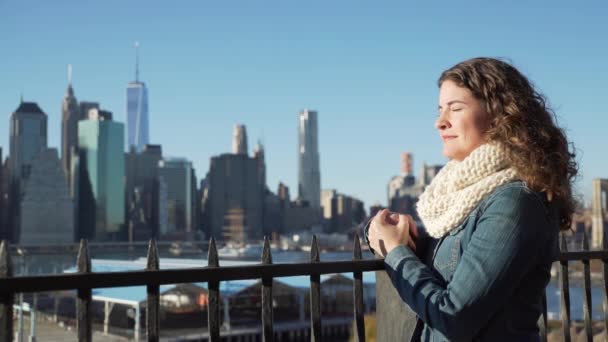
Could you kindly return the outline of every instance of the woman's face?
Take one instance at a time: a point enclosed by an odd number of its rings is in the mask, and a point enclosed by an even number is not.
[[[484,134],[489,126],[489,117],[483,107],[482,103],[474,97],[472,93],[466,88],[459,86],[451,80],[446,80],[441,84],[439,98],[439,115],[435,125],[439,132],[443,143],[443,153],[447,158],[461,161],[465,158],[475,149],[485,142],[484,138]]]

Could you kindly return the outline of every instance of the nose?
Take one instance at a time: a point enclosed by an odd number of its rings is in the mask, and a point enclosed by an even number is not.
[[[440,111],[439,117],[437,119],[435,123],[436,130],[437,129],[441,131],[451,127],[451,123],[450,125],[448,118],[446,116],[445,111]]]

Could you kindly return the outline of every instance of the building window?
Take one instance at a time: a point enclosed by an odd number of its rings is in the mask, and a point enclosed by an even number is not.
[[[31,165],[22,165],[22,171],[21,169],[22,178],[24,179],[29,178],[31,171]]]

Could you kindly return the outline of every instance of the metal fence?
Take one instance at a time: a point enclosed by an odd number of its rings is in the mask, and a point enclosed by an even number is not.
[[[362,272],[385,270],[382,259],[363,260],[358,235],[354,239],[353,261],[320,262],[319,247],[316,239],[313,235],[309,263],[273,264],[269,241],[265,239],[261,263],[256,265],[220,267],[215,241],[210,239],[207,266],[199,268],[160,270],[156,242],[151,240],[148,247],[146,269],[139,271],[117,272],[92,272],[87,242],[81,241],[77,258],[77,273],[39,276],[27,276],[13,277],[8,243],[4,242],[0,245],[0,342],[13,341],[13,302],[15,294],[62,290],[77,290],[76,308],[78,341],[92,341],[92,288],[119,287],[145,285],[147,289],[146,328],[148,341],[159,341],[159,286],[165,284],[208,282],[208,341],[220,341],[220,281],[262,279],[261,302],[262,341],[274,341],[272,296],[273,278],[293,276],[310,276],[310,336],[312,341],[322,341],[321,300],[320,274],[353,273],[354,278],[353,295],[354,302],[353,315],[355,340],[365,341],[363,290]],[[558,258],[560,279],[559,284],[561,300],[560,314],[564,341],[571,341],[570,320],[569,261],[582,262],[584,295],[583,312],[585,333],[588,341],[593,341],[590,259],[601,260],[603,268],[603,298],[604,328],[608,331],[607,305],[608,283],[608,250],[590,251],[585,237],[582,251],[567,252],[566,238],[561,236],[561,252]],[[546,298],[543,298],[544,313],[538,321],[543,342],[547,340],[547,311]]]
[[[566,238],[562,233],[560,247],[560,254],[558,258],[559,264],[560,316],[562,327],[563,341],[568,342],[572,341],[570,326],[571,328],[571,318],[569,275],[569,262],[581,262],[583,265],[583,316],[585,336],[587,341],[593,341],[592,303],[591,292],[591,273],[590,260],[600,260],[602,265],[603,287],[603,301],[602,305],[604,317],[604,333],[608,333],[608,318],[606,314],[608,310],[608,250],[601,250],[589,251],[589,241],[585,233],[583,237],[582,251],[568,251]],[[547,315],[546,298],[543,299],[544,312],[539,323],[541,335],[543,341],[547,341]]]
[[[28,276],[12,277],[12,266],[7,242],[2,242],[0,249],[0,342],[13,341],[13,298],[16,293],[21,293],[77,289],[76,309],[77,315],[77,333],[79,341],[92,341],[91,321],[92,288],[100,288],[144,285],[147,287],[146,328],[148,341],[159,341],[159,286],[165,284],[208,282],[208,341],[220,341],[220,281],[251,279],[262,279],[261,302],[262,341],[274,341],[272,294],[273,278],[304,275],[310,277],[310,335],[312,341],[322,341],[320,274],[353,273],[354,279],[353,294],[354,302],[353,315],[356,336],[360,342],[365,340],[363,289],[362,272],[380,270],[384,268],[382,260],[363,260],[359,240],[356,236],[352,261],[320,262],[319,248],[316,237],[313,236],[309,263],[273,264],[269,241],[265,239],[261,263],[256,265],[220,267],[217,249],[213,237],[209,243],[207,267],[183,269],[160,270],[157,247],[154,239],[149,243],[146,269],[139,271],[117,272],[92,272],[90,259],[86,240],[81,241],[77,259],[77,273],[40,276]]]

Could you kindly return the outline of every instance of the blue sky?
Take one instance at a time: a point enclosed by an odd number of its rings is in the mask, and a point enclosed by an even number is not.
[[[297,114],[302,108],[318,109],[322,188],[333,188],[366,201],[366,207],[375,202],[386,203],[386,185],[391,176],[399,173],[401,151],[413,152],[415,174],[423,161],[432,164],[446,162],[441,153],[441,143],[433,127],[437,105],[436,79],[443,70],[460,61],[475,56],[507,57],[547,95],[568,135],[577,148],[581,174],[577,184],[578,191],[589,198],[592,178],[608,177],[606,95],[608,43],[608,4],[604,1],[483,2],[479,1],[433,2],[333,0],[289,1],[90,1],[0,1],[0,114],[0,141],[5,157],[8,149],[8,118],[18,105],[21,92],[26,101],[36,101],[49,116],[49,146],[60,146],[61,103],[67,84],[67,64],[73,64],[73,84],[78,100],[97,101],[113,113],[116,120],[126,122],[126,84],[134,78],[134,41],[140,41],[141,78],[149,88],[151,142],[161,144],[165,155],[191,158],[200,178],[206,174],[211,156],[230,151],[233,124],[240,123],[247,125],[250,151],[258,138],[265,140],[268,184],[274,192],[280,180],[287,184],[295,195],[297,187]]]

